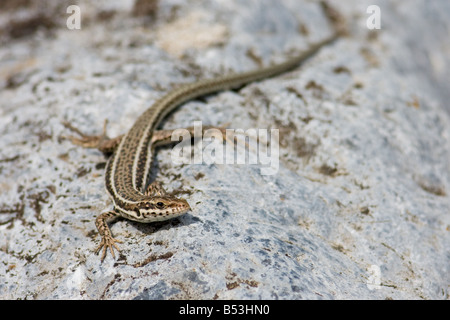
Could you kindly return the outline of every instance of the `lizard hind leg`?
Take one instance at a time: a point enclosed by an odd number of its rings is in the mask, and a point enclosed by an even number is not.
[[[80,136],[79,138],[72,136],[65,137],[68,139],[74,144],[81,146],[85,148],[95,148],[106,154],[111,153],[116,149],[120,142],[123,137],[123,135],[111,139],[107,136],[106,132],[107,124],[107,120],[105,120],[102,133],[101,135],[87,135],[83,133],[77,128],[68,122],[61,123],[68,129],[74,132]]]

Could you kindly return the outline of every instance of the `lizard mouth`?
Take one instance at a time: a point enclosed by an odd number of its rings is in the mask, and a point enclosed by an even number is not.
[[[180,212],[186,213],[187,211],[191,210],[191,208],[189,204],[186,200],[183,200],[183,203],[180,204],[178,208],[179,208]]]

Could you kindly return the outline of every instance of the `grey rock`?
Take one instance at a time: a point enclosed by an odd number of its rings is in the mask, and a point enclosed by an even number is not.
[[[108,134],[114,136],[124,133],[150,104],[177,84],[232,71],[245,71],[279,61],[332,33],[319,5],[308,1],[171,1],[160,2],[156,17],[134,17],[122,1],[81,2],[82,30],[67,30],[59,1],[49,2],[51,21],[39,19],[41,26],[23,33],[7,31],[8,24],[25,28],[37,15],[35,6],[0,14],[1,35],[0,60],[0,257],[0,299],[448,299],[450,278],[450,123],[448,102],[450,6],[447,1],[379,2],[382,13],[382,29],[369,31],[366,27],[368,1],[348,1],[336,7],[350,24],[350,35],[325,48],[300,67],[281,76],[248,85],[238,91],[223,92],[187,103],[165,121],[164,128],[187,127],[197,120],[216,125],[230,122],[230,128],[276,128],[280,130],[280,162],[276,175],[260,175],[261,165],[200,164],[182,165],[172,164],[170,147],[159,150],[152,174],[170,191],[182,192],[193,210],[179,219],[147,225],[120,219],[112,227],[113,235],[123,241],[121,255],[114,260],[109,253],[103,264],[94,252],[99,242],[94,223],[95,217],[113,205],[103,188],[105,158],[99,151],[79,148],[62,137],[71,134],[60,122],[69,121],[86,133],[99,133],[105,119],[109,120]]]

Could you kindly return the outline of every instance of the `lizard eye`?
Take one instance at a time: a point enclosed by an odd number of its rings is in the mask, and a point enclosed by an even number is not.
[[[158,208],[163,208],[164,207],[164,203],[162,202],[157,202],[156,205]]]

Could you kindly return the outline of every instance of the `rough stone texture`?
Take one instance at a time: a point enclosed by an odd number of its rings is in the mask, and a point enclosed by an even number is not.
[[[103,186],[105,157],[97,151],[79,148],[62,138],[70,133],[60,123],[68,120],[85,132],[98,133],[107,118],[111,137],[125,132],[143,110],[175,84],[234,71],[244,71],[281,60],[332,33],[319,4],[311,1],[211,1],[191,0],[139,1],[137,9],[130,0],[79,2],[82,12],[82,30],[66,29],[66,2],[54,0],[38,6],[29,1],[6,1],[0,15],[0,262],[0,299],[271,299],[449,299],[450,274],[450,115],[448,86],[450,71],[450,6],[448,1],[347,1],[337,7],[350,26],[350,35],[327,47],[296,70],[271,79],[188,103],[167,119],[166,128],[187,127],[196,119],[206,124],[230,123],[231,128],[276,128],[280,130],[280,165],[277,174],[262,176],[258,165],[172,165],[169,148],[159,151],[153,175],[169,189],[187,198],[193,210],[177,220],[147,225],[121,220],[112,226],[113,234],[122,241],[122,254],[115,261],[109,254],[103,263],[93,253],[99,241],[94,224],[95,217],[112,206]],[[380,5],[383,29],[370,31],[365,26],[368,4]]]

